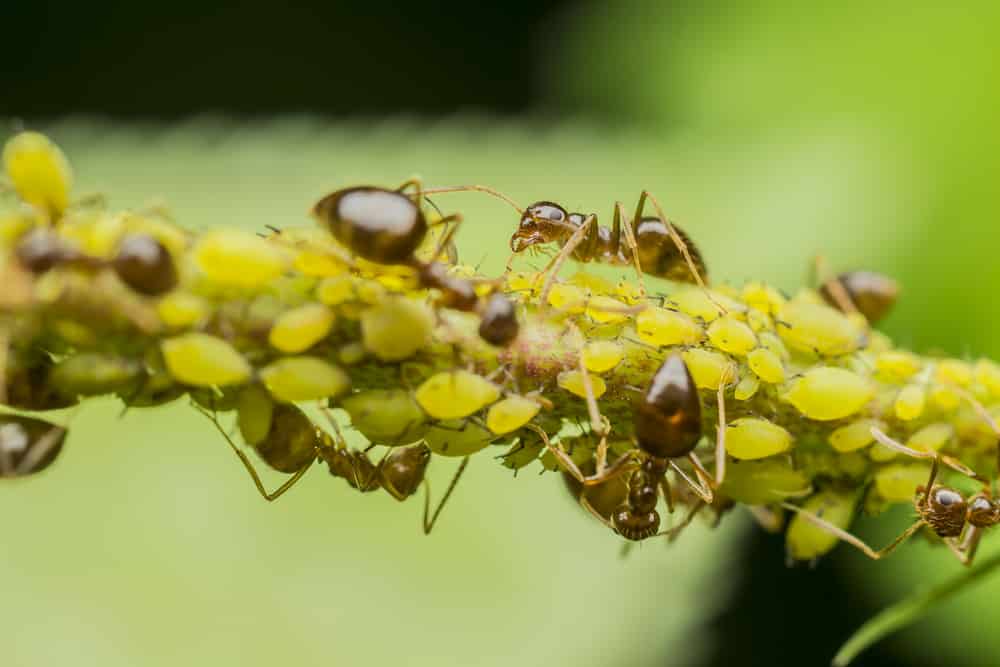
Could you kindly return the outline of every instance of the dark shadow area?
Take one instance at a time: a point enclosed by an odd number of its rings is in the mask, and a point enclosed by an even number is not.
[[[164,3],[107,2],[85,3],[43,0],[7,3],[3,10],[4,37],[0,44],[5,94],[0,99],[0,114],[38,118],[73,113],[91,113],[131,119],[170,119],[205,112],[241,115],[263,115],[284,112],[310,112],[333,116],[410,113],[440,115],[467,109],[508,115],[529,109],[537,98],[537,55],[544,40],[545,19],[570,2],[566,0],[508,0],[502,3],[469,3],[453,0],[436,3],[404,3],[385,0],[289,3],[250,0],[209,3],[181,0]]]

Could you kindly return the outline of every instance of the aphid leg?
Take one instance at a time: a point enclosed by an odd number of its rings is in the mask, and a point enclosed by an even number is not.
[[[633,454],[629,452],[623,455],[601,473],[588,476],[583,473],[569,455],[560,447],[553,446],[546,433],[539,427],[533,424],[529,424],[526,426],[540,435],[547,450],[552,453],[566,471],[572,475],[575,479],[585,486],[591,486],[600,484],[611,479],[625,471],[632,462]]]
[[[823,254],[818,254],[813,258],[812,273],[812,283],[826,288],[831,297],[836,303],[838,308],[844,313],[853,314],[858,312],[856,306],[843,285],[830,270]]]
[[[938,461],[958,472],[986,485],[988,481],[963,463],[949,456],[933,451],[929,452],[913,449],[904,445],[893,439],[876,427],[871,427],[871,433],[878,442],[888,448],[915,458]]]
[[[203,408],[196,406],[194,407],[212,422],[242,463],[251,477],[257,489],[263,498],[270,502],[277,499],[298,482],[309,468],[310,463],[302,467],[280,486],[271,493],[266,490],[260,477],[252,463],[245,453],[240,450],[220,424],[215,414],[210,412]]]
[[[645,299],[647,292],[644,281],[644,275],[639,259],[639,251],[633,228],[634,222],[625,218],[624,205],[616,201],[612,224],[612,239],[616,246],[620,244],[620,240],[623,235],[631,257],[631,262],[635,270],[640,291],[640,298]]]
[[[592,223],[597,218],[591,213],[587,218],[580,226],[570,237],[550,264],[540,296],[540,302],[543,308],[547,307],[548,303],[547,299],[554,283],[555,278],[565,261],[582,241]]]
[[[895,540],[885,547],[879,550],[874,550],[858,537],[831,523],[816,514],[789,503],[782,503],[783,508],[798,514],[811,523],[824,530],[841,540],[855,547],[873,560],[878,560],[888,555],[925,525],[923,519],[919,519],[899,535]]]
[[[40,438],[29,448],[24,457],[14,471],[14,476],[21,476],[29,474],[50,452],[59,442],[65,433],[65,428],[58,426],[53,426]]]
[[[429,480],[424,479],[425,491],[425,497],[423,523],[423,529],[425,535],[430,533],[440,514],[445,505],[451,496],[458,482],[465,470],[469,462],[469,457],[465,456],[454,474],[448,487],[444,495],[438,504],[432,515],[430,515],[431,494]]]

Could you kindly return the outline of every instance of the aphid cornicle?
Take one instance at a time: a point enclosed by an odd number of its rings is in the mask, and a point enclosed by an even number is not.
[[[57,457],[62,449],[67,430],[49,422],[35,418],[13,415],[1,415],[0,420],[0,478],[8,478],[21,477],[37,473],[48,467]]]
[[[418,202],[401,192],[411,185],[418,186],[417,201],[421,196],[418,181],[409,181],[395,191],[374,186],[361,186],[342,189],[323,197],[313,208],[312,214],[329,230],[336,240],[358,256],[375,263],[406,265],[415,269],[422,286],[439,290],[441,294],[440,305],[462,311],[479,313],[483,319],[482,338],[493,345],[508,345],[517,335],[517,321],[513,306],[503,294],[495,294],[484,302],[478,295],[472,282],[449,274],[446,267],[436,258],[449,247],[454,226],[443,236],[431,261],[423,262],[414,254],[427,235],[428,224]],[[460,221],[459,215],[450,215],[439,219],[437,225]]]

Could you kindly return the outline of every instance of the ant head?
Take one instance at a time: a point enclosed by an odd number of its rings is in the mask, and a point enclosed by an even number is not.
[[[931,488],[927,500],[927,506],[918,508],[924,519],[940,537],[956,537],[960,535],[966,520],[968,505],[962,495],[957,490],[947,487],[936,485]]]
[[[1000,506],[985,493],[979,493],[972,497],[968,502],[967,519],[970,524],[977,527],[989,527],[1000,523]]]
[[[564,208],[554,202],[540,201],[527,207],[521,217],[518,228],[512,236],[510,242],[511,251],[517,253],[539,243],[547,243],[565,237],[573,231],[573,227],[568,221],[569,214]]]
[[[628,508],[624,508],[615,512],[612,516],[612,523],[616,531],[626,539],[634,541],[639,541],[655,535],[659,529],[660,519],[658,512],[654,509],[647,512],[634,512]]]

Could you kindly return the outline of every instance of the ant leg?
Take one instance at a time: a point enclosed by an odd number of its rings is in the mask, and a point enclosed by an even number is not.
[[[711,505],[714,501],[714,493],[712,487],[712,478],[693,451],[686,456],[691,463],[698,481],[696,481],[690,477],[676,464],[674,460],[670,460],[669,464],[677,473],[705,503]]]
[[[877,551],[873,549],[858,537],[831,523],[816,514],[789,503],[782,503],[783,508],[798,514],[811,523],[826,531],[832,535],[862,551],[865,555],[874,560],[878,560],[888,555],[925,525],[924,519],[919,519],[899,535],[895,540],[885,547]]]
[[[635,270],[640,291],[640,296],[644,298],[647,293],[644,281],[644,274],[639,261],[639,251],[633,228],[634,221],[625,219],[624,207],[621,202],[616,202],[612,225],[612,239],[616,246],[620,243],[620,238],[624,235],[631,257],[631,263]]]
[[[10,348],[10,336],[9,327],[5,324],[0,325],[0,404],[7,405],[7,371]]]
[[[458,482],[465,470],[471,457],[465,456],[454,474],[448,487],[444,495],[438,504],[433,514],[428,522],[430,507],[430,483],[426,478],[424,479],[425,489],[425,498],[423,522],[423,529],[425,535],[430,533],[442,510],[452,494]]]
[[[196,406],[194,407],[211,421],[243,464],[249,474],[262,497],[269,502],[276,500],[300,480],[308,469],[310,464],[306,464],[289,479],[271,493],[266,490],[260,477],[252,463],[245,453],[241,451],[222,427],[214,413],[209,413],[206,409]]]
[[[674,513],[674,504],[672,495],[672,491],[668,477],[664,474],[661,478],[659,486],[667,507],[669,515]]]
[[[722,485],[725,478],[726,468],[726,447],[725,436],[727,425],[725,406],[725,391],[727,384],[729,369],[727,368],[723,377],[720,381],[719,387],[717,393],[717,407],[718,413],[717,436],[715,455],[715,477],[714,481],[717,488]]]
[[[970,566],[975,556],[982,534],[982,529],[974,526],[970,526],[963,536],[960,543],[956,544],[953,540],[947,539],[943,540],[949,549],[956,557],[963,566]]]
[[[858,313],[856,306],[841,282],[831,273],[824,255],[818,254],[813,258],[812,275],[812,283],[826,288],[839,309],[846,314],[853,314]]]
[[[565,470],[584,486],[591,486],[600,484],[611,479],[625,471],[633,460],[633,455],[630,451],[623,455],[601,473],[588,476],[584,474],[564,450],[551,444],[546,433],[539,427],[533,424],[528,424],[527,427],[540,435],[546,448],[559,462]]]
[[[989,427],[997,437],[997,466],[998,474],[1000,474],[1000,426],[994,418],[978,399],[968,391],[959,387],[951,386],[952,390],[969,403],[974,410]]]
[[[580,493],[578,500],[579,504],[595,518],[614,532],[617,532],[612,523],[603,516],[592,506],[583,493]]]
[[[704,501],[700,499],[691,505],[688,512],[680,523],[670,529],[657,533],[654,537],[666,535],[668,543],[674,542],[679,536],[693,521],[699,512],[705,505]]]
[[[542,290],[540,294],[540,302],[543,308],[547,307],[547,300],[555,279],[563,264],[581,242],[587,233],[590,226],[596,222],[596,217],[591,213],[584,222],[573,233],[550,264]]]
[[[870,432],[877,441],[888,448],[915,458],[938,461],[958,472],[986,485],[987,480],[958,460],[934,451],[929,452],[913,449],[904,445],[893,439],[876,427],[872,427]]]
[[[765,531],[771,533],[777,533],[781,531],[784,523],[782,514],[764,506],[747,506],[747,509],[757,524]]]

